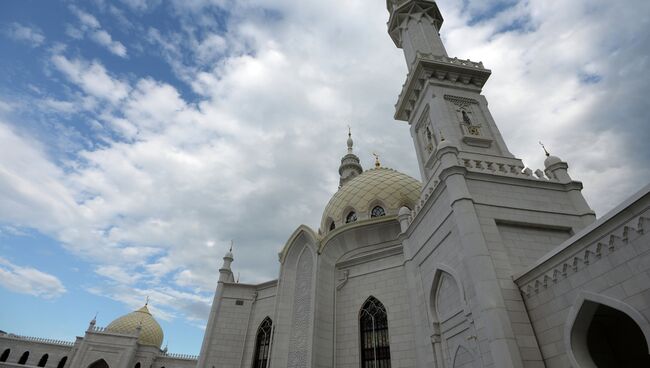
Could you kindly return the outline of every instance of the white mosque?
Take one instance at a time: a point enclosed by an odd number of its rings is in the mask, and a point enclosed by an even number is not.
[[[449,57],[438,33],[444,21],[435,2],[428,0],[388,0],[388,31],[396,46],[404,51],[409,72],[397,102],[395,118],[409,123],[419,164],[421,181],[379,164],[365,171],[354,153],[351,136],[339,168],[340,186],[325,208],[319,230],[302,225],[295,230],[279,253],[279,278],[260,284],[235,283],[232,270],[233,252],[226,253],[199,357],[173,355],[162,349],[163,331],[145,306],[100,328],[92,321],[83,336],[72,343],[0,334],[0,367],[93,368],[286,368],[331,367],[380,368],[433,367],[437,368],[650,367],[650,185],[598,220],[581,194],[582,184],[569,176],[567,163],[547,153],[544,170],[530,170],[508,150],[481,91],[491,73],[482,63]]]

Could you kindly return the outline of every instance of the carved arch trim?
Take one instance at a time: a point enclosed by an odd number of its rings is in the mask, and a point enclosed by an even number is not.
[[[312,244],[313,247],[317,249],[319,242],[319,236],[309,227],[305,225],[300,225],[289,238],[285,244],[282,250],[279,254],[279,261],[283,265],[289,252],[293,245],[294,246],[301,235],[305,237],[307,245]]]
[[[451,267],[441,263],[435,264],[434,276],[429,285],[429,297],[428,302],[429,306],[428,310],[429,316],[431,322],[439,322],[436,313],[436,298],[441,279],[444,273],[446,273],[452,277],[458,288],[461,305],[458,307],[466,311],[468,310],[466,295],[462,281],[457,272]]]
[[[601,304],[617,310],[625,314],[633,320],[641,330],[645,338],[647,346],[650,352],[650,324],[646,318],[638,311],[633,307],[626,303],[611,297],[586,291],[580,291],[568,315],[564,330],[564,343],[568,358],[572,366],[581,367],[586,365],[584,363],[585,359],[579,352],[577,357],[573,348],[574,342],[572,337],[572,333],[575,327],[581,328],[581,326],[576,326],[576,323],[581,323],[580,318],[582,309],[589,303]],[[578,359],[583,362],[578,363]]]

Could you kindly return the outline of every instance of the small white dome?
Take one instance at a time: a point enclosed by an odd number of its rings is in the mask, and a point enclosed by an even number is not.
[[[398,216],[410,215],[411,212],[409,208],[405,206],[404,206],[400,208],[398,212]]]
[[[558,157],[553,155],[550,155],[545,159],[544,164],[547,169],[548,167],[561,162],[563,161]]]

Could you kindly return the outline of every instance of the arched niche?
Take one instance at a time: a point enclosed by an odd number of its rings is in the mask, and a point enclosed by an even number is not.
[[[567,349],[567,354],[572,365],[577,367],[586,368],[645,367],[650,367],[649,343],[650,339],[650,324],[640,313],[630,306],[618,300],[597,294],[582,292],[570,312],[565,327],[565,345]]]
[[[434,323],[439,323],[443,320],[456,313],[461,309],[465,309],[466,305],[466,300],[464,290],[457,274],[452,268],[438,263],[431,285],[430,294],[430,301],[429,301],[431,317]]]
[[[87,367],[89,368],[109,368],[109,366],[107,362],[103,359],[100,359],[92,363]]]

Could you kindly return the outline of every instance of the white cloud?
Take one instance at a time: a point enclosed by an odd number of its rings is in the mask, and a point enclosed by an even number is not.
[[[44,298],[47,299],[57,298],[65,293],[66,289],[58,278],[50,274],[45,273],[34,268],[18,266],[5,259],[0,257],[0,285],[12,291]]]
[[[110,51],[114,54],[123,57],[127,57],[127,51],[125,46],[121,43],[113,40],[110,34],[104,30],[96,30],[91,35],[91,39],[101,45],[106,47]]]
[[[230,239],[235,239],[235,268],[244,282],[264,281],[277,275],[277,252],[298,224],[318,225],[324,205],[336,189],[338,160],[345,152],[346,124],[352,124],[356,151],[367,168],[372,166],[372,151],[380,152],[383,164],[419,177],[407,124],[392,120],[394,103],[407,74],[403,56],[386,35],[387,11],[375,1],[289,1],[250,0],[219,4],[228,7],[231,16],[225,33],[216,34],[213,28],[199,33],[193,17],[205,4],[196,0],[183,9],[192,13],[177,33],[150,29],[144,36],[170,64],[174,73],[202,98],[188,101],[178,86],[143,75],[127,78],[107,69],[101,62],[65,57],[62,50],[51,57],[55,67],[88,96],[110,103],[93,107],[94,120],[120,138],[106,138],[102,147],[77,151],[77,160],[64,170],[53,164],[34,141],[0,125],[0,146],[10,146],[15,154],[0,158],[0,195],[12,201],[0,202],[0,221],[34,227],[59,239],[69,251],[100,263],[95,271],[110,282],[93,288],[98,295],[108,295],[133,307],[140,306],[147,293],[157,294],[166,319],[182,315],[204,318],[217,278],[217,270]],[[649,180],[646,116],[642,99],[650,89],[642,74],[647,57],[647,26],[637,20],[645,3],[623,7],[601,0],[588,12],[591,1],[560,2],[526,1],[468,27],[468,23],[494,7],[473,2],[465,9],[458,1],[438,1],[446,20],[441,33],[452,56],[481,60],[494,72],[485,89],[493,115],[512,152],[533,168],[540,168],[544,157],[536,141],[543,140],[554,153],[570,162],[572,177],[585,182],[585,193],[600,215]],[[600,76],[599,84],[581,82],[584,72]],[[516,20],[523,22],[522,28],[504,32]],[[94,30],[93,17],[79,21]],[[134,8],[149,9],[146,2],[135,2]],[[51,106],[67,107],[51,100]]]
[[[77,85],[87,93],[95,97],[105,99],[115,104],[127,96],[130,88],[128,83],[119,80],[110,76],[102,64],[98,62],[94,61],[90,63],[80,59],[69,59],[64,56],[59,54],[52,55],[52,62],[69,80]]]
[[[30,27],[14,22],[5,28],[5,33],[8,37],[18,41],[28,42],[32,47],[36,47],[42,45],[45,40],[45,37],[42,32],[38,28]]]
[[[91,40],[104,47],[112,53],[123,58],[127,57],[127,49],[121,42],[113,40],[112,36],[107,31],[102,28],[100,23],[95,16],[83,11],[75,6],[71,6],[70,9],[78,18],[80,23],[80,29],[69,25],[66,26],[66,34],[75,39],[81,39],[86,33]]]

